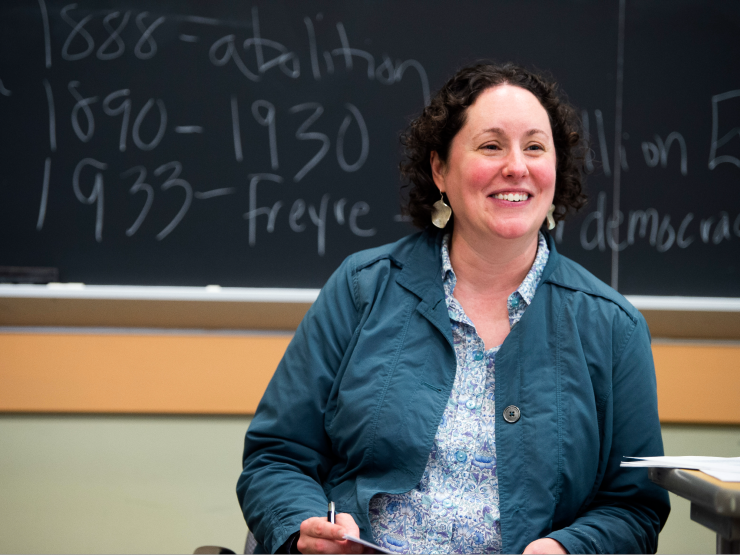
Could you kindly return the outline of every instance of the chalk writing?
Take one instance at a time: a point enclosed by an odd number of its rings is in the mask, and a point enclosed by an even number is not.
[[[681,249],[686,249],[699,238],[701,243],[717,245],[734,237],[740,238],[740,213],[733,218],[727,211],[721,211],[718,217],[714,215],[698,219],[692,211],[681,218],[677,228],[671,222],[671,215],[667,214],[662,215],[654,208],[628,211],[626,219],[623,212],[619,211],[616,217],[606,210],[606,195],[603,191],[597,196],[596,210],[587,215],[580,228],[580,245],[585,251],[596,249],[600,251],[611,250],[622,251],[635,244],[640,240],[644,240],[659,253],[665,253],[675,246]],[[627,228],[627,239],[618,244],[613,241],[613,230],[625,224]],[[565,228],[564,222],[559,223]]]
[[[80,140],[84,143],[90,141],[95,131],[95,120],[90,105],[98,100],[98,96],[83,98],[77,89],[80,85],[79,81],[71,81],[68,85],[68,90],[77,101],[74,106],[71,112],[71,123],[75,133]],[[85,117],[86,131],[83,131],[79,119],[80,109]]]
[[[48,12],[46,6],[45,0],[38,0],[42,20],[44,36],[45,65],[47,69],[51,68],[52,63],[51,54],[51,45]]]
[[[80,180],[82,171],[85,167],[90,166],[99,170],[106,170],[109,165],[91,158],[85,158],[78,163],[73,174],[73,189],[75,197],[83,204],[96,204],[95,235],[95,240],[100,243],[102,239],[104,212],[104,187],[103,174],[99,171],[95,173],[94,182],[89,195],[86,196],[82,191]]]
[[[268,127],[269,139],[269,146],[271,166],[273,170],[279,169],[276,135],[275,112],[275,108],[273,104],[265,100],[257,100],[252,105],[252,113],[256,121],[262,125]],[[264,115],[259,111],[263,107],[266,111]]]
[[[161,186],[161,191],[166,191],[172,187],[176,186],[181,188],[185,191],[185,196],[181,208],[171,222],[161,231],[156,236],[156,240],[161,240],[171,233],[184,217],[191,205],[193,194],[191,185],[186,181],[179,177],[182,171],[182,165],[178,161],[173,161],[158,167],[154,171],[154,176],[159,176],[166,172],[171,170],[170,175]]]
[[[158,109],[160,123],[156,134],[148,143],[141,139],[140,134],[140,129],[143,122],[149,112],[155,104],[155,99],[149,99],[140,111],[135,120],[132,131],[132,138],[136,146],[142,150],[148,151],[156,148],[161,141],[166,131],[167,119],[167,112],[164,103],[161,99],[156,99],[156,105]]]
[[[37,231],[39,231],[43,229],[46,213],[48,201],[49,184],[51,165],[51,158],[47,157],[45,161],[42,193],[36,227]]]
[[[296,131],[295,136],[298,140],[318,140],[323,144],[317,153],[294,175],[293,180],[298,182],[312,169],[321,161],[330,149],[330,140],[325,134],[317,132],[307,132],[310,126],[314,124],[323,113],[324,109],[319,103],[305,103],[293,106],[289,110],[290,114],[295,114],[305,110],[313,110],[313,113],[300,125]]]
[[[55,107],[53,93],[51,86],[48,80],[45,78],[43,82],[47,98],[49,125],[49,138],[50,148],[52,152],[56,152],[56,122]]]
[[[112,60],[122,56],[125,50],[125,45],[120,36],[121,33],[128,23],[130,16],[130,11],[125,12],[117,27],[113,28],[110,23],[113,19],[117,19],[121,16],[120,12],[115,11],[103,17],[103,25],[109,33],[109,36],[98,49],[96,53],[97,58],[101,60]],[[115,51],[107,52],[108,48],[115,43]]]
[[[88,14],[78,21],[73,18],[70,12],[78,9],[78,3],[65,5],[60,12],[61,19],[72,28],[64,42],[61,53],[62,59],[68,61],[78,61],[86,58],[91,55],[95,48],[96,43],[91,33],[86,27],[94,18],[96,14]],[[124,54],[126,47],[121,35],[128,23],[132,12],[126,11],[122,17],[119,11],[114,10],[103,17],[101,23],[109,35],[96,50],[96,57],[102,61],[108,61],[116,59]],[[150,16],[147,11],[136,14],[135,23],[141,34],[133,49],[134,55],[141,60],[147,60],[156,55],[158,48],[156,41],[153,36],[154,31],[167,20],[162,15],[149,24],[144,21]],[[43,0],[39,0],[42,6],[46,44],[50,44],[48,32],[48,17]],[[47,68],[51,66],[50,45],[47,49]],[[121,18],[114,28],[112,21]]]
[[[367,127],[361,113],[354,105],[348,103],[344,106],[350,111],[351,115],[346,115],[338,132],[336,147],[337,159],[340,166],[344,171],[349,173],[354,172],[360,169],[367,159],[369,151],[369,139]],[[351,164],[346,161],[344,151],[344,137],[352,121],[353,116],[359,128],[361,139],[361,151],[357,161]]]
[[[686,142],[681,134],[677,132],[672,132],[667,136],[665,142],[657,133],[654,137],[654,142],[643,141],[641,145],[646,164],[650,167],[655,167],[659,164],[665,169],[668,164],[668,153],[673,142],[677,142],[680,147],[680,168],[681,174],[685,176],[688,172],[687,151]]]
[[[241,41],[234,32],[221,37],[212,43],[208,52],[210,62],[216,67],[225,67],[233,63],[241,75],[253,82],[259,82],[271,69],[278,68],[285,75],[293,79],[301,78],[301,65],[298,53],[279,42],[266,38],[261,34],[259,11],[256,6],[252,10],[252,36]],[[336,72],[335,58],[342,60],[344,69],[349,72],[353,71],[355,58],[361,59],[366,65],[365,75],[368,80],[376,80],[383,85],[392,85],[401,82],[408,70],[412,68],[418,77],[424,103],[429,103],[430,90],[427,72],[421,63],[414,59],[398,60],[394,63],[388,55],[383,55],[381,64],[376,64],[376,56],[365,50],[355,48],[351,46],[346,28],[342,22],[337,22],[335,27],[340,46],[322,52],[326,73],[332,75]],[[304,17],[311,75],[316,80],[321,80],[321,70],[318,53],[320,47],[312,20],[308,17]],[[203,21],[189,17],[190,21],[213,25],[221,23],[213,20]],[[247,58],[251,54],[254,58],[254,66],[250,68]]]
[[[121,89],[106,96],[103,102],[103,110],[106,115],[113,116],[122,115],[122,119],[121,128],[119,136],[119,150],[123,153],[126,149],[126,143],[128,127],[131,111],[132,101],[127,98],[121,101],[117,107],[112,107],[111,103],[115,100],[122,97],[127,97],[131,94],[129,89]]]
[[[712,170],[722,163],[730,163],[735,165],[740,168],[740,159],[731,155],[723,155],[717,156],[717,150],[729,142],[732,138],[736,136],[740,137],[740,125],[734,127],[719,138],[720,119],[719,116],[719,104],[735,98],[740,98],[740,90],[734,90],[728,92],[713,96],[711,100],[712,106],[712,130],[710,151],[708,167]],[[740,102],[739,100],[734,102]]]
[[[74,61],[82,59],[88,56],[94,50],[94,41],[89,32],[85,29],[85,25],[93,18],[92,14],[86,16],[78,22],[74,20],[68,15],[70,11],[76,9],[78,4],[69,4],[62,9],[60,15],[62,19],[72,27],[72,30],[65,41],[62,50],[62,59],[70,61]],[[85,42],[85,48],[75,53],[70,53],[70,48],[74,39],[80,36]]]

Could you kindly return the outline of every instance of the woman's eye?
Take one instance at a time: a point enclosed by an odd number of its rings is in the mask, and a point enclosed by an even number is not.
[[[535,144],[531,145],[530,145],[524,150],[544,150],[544,149],[541,145]]]
[[[500,148],[498,145],[494,144],[487,144],[489,145],[484,145],[483,148],[487,150],[499,150]]]

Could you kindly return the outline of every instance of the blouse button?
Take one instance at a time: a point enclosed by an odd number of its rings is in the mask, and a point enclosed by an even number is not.
[[[505,408],[503,412],[503,416],[505,421],[509,423],[514,423],[519,420],[521,415],[520,410],[516,405],[510,405]]]

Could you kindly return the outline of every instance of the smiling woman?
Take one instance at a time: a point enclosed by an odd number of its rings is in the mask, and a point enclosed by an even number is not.
[[[578,265],[559,255],[544,226],[585,204],[581,180],[585,148],[575,110],[560,99],[555,84],[518,66],[477,65],[459,71],[435,96],[403,136],[407,157],[400,170],[411,183],[407,211],[423,231],[394,243],[350,256],[330,279],[300,325],[261,402],[246,437],[244,469],[236,488],[246,519],[261,548],[271,551],[314,553],[362,552],[363,547],[343,539],[344,534],[359,536],[392,552],[431,553],[554,553],[653,552],[669,510],[666,492],[649,482],[645,469],[620,469],[622,456],[662,455],[654,370],[648,329],[640,313],[621,296]],[[340,511],[333,525],[322,516],[330,499]]]
[[[475,324],[478,333],[486,345],[500,345],[508,334],[510,326],[506,305],[502,302],[522,281],[531,267],[537,250],[537,233],[553,203],[556,177],[556,152],[547,113],[534,95],[526,90],[506,83],[485,89],[467,110],[465,122],[452,141],[444,161],[436,150],[430,156],[433,179],[441,194],[447,196],[457,222],[450,246],[450,263],[456,270],[457,281],[455,296]],[[512,261],[506,278],[493,281],[478,273],[494,274],[503,261]]]

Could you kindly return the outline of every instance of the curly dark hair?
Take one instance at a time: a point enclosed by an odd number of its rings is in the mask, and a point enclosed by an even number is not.
[[[405,158],[400,164],[401,176],[407,181],[408,199],[402,210],[412,218],[413,225],[423,229],[430,225],[432,205],[441,197],[432,177],[430,155],[435,150],[443,162],[447,162],[451,141],[465,124],[467,110],[486,89],[503,84],[508,84],[528,90],[537,98],[548,114],[552,130],[557,162],[554,219],[563,221],[569,212],[576,212],[586,204],[586,197],[582,190],[585,171],[584,163],[588,145],[581,131],[581,122],[578,113],[559,92],[557,83],[539,74],[512,63],[501,64],[480,63],[460,69],[434,96],[418,118],[412,121],[401,137]],[[454,213],[448,226],[454,222]]]

